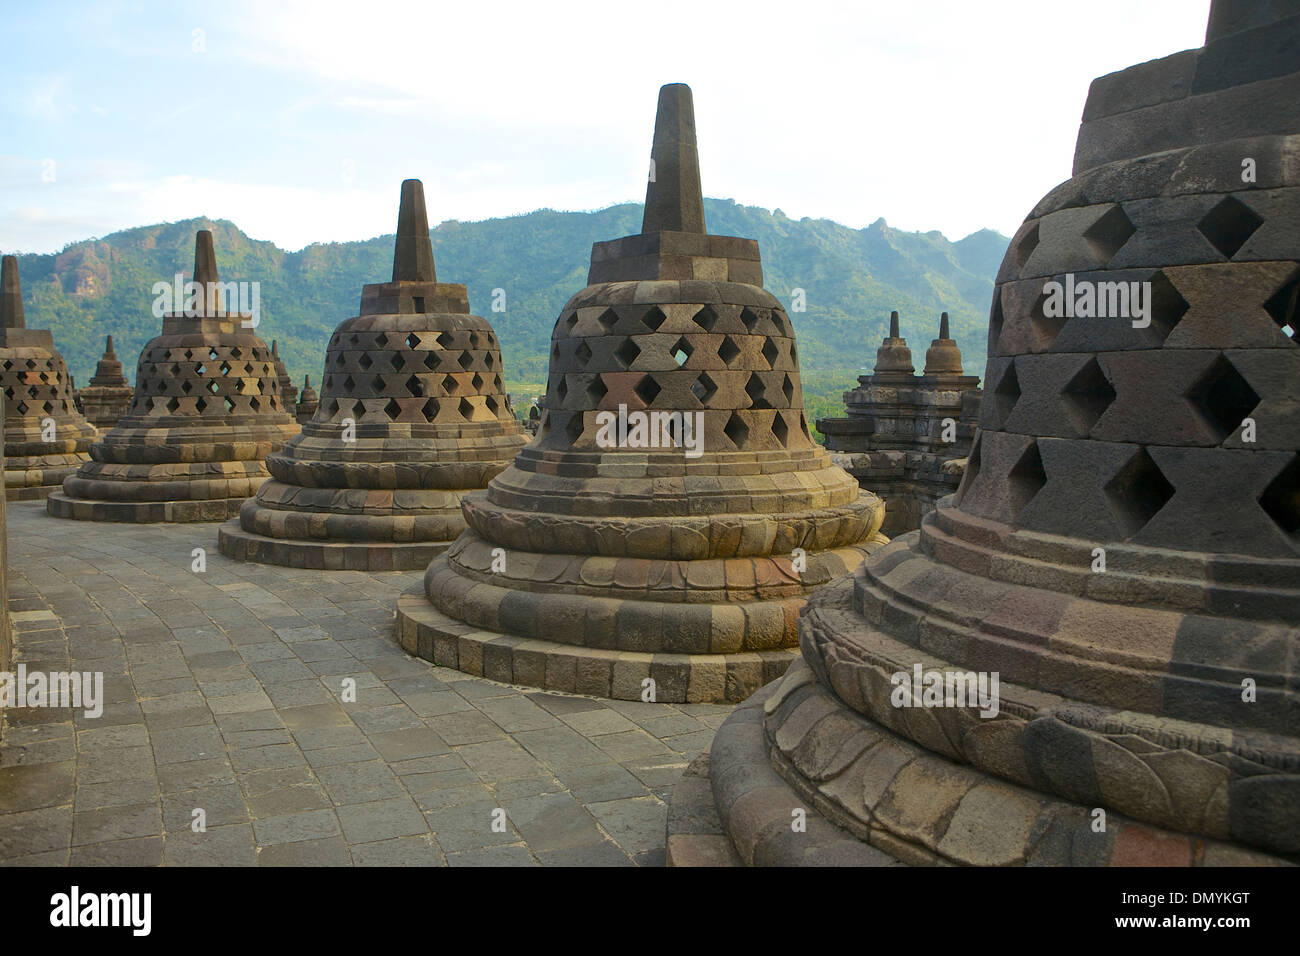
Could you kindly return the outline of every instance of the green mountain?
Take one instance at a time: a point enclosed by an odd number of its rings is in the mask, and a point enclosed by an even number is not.
[[[910,233],[892,229],[882,219],[859,231],[827,220],[791,220],[782,213],[722,200],[705,200],[710,232],[756,238],[762,249],[766,288],[785,303],[799,337],[801,369],[809,420],[841,410],[841,393],[872,365],[891,310],[897,309],[918,365],[937,330],[939,312],[947,310],[969,374],[983,374],[988,313],[994,278],[1009,239],[987,229],[953,243],[937,232]],[[280,342],[280,353],[297,385],[307,373],[319,385],[325,346],[335,325],[356,314],[362,285],[391,276],[392,235],[345,243],[314,244],[294,253],[248,237],[231,222],[201,219],[141,227],[71,244],[57,254],[19,256],[28,326],[50,329],[79,384],[86,384],[102,351],[104,336],[110,333],[129,377],[141,347],[160,330],[151,312],[153,284],[190,271],[195,230],[212,229],[223,281],[260,281],[261,336]],[[468,285],[472,310],[493,322],[503,346],[507,385],[520,412],[545,388],[549,337],[562,304],[585,283],[591,244],[639,231],[642,205],[629,203],[593,212],[538,211],[522,216],[476,222],[445,221],[431,232],[439,278]],[[803,289],[806,312],[792,309],[795,289]],[[504,290],[504,311],[493,311],[494,289]]]

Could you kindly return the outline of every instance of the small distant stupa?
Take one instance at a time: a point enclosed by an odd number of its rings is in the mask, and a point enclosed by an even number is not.
[[[80,390],[79,395],[86,418],[102,432],[110,431],[128,411],[135,391],[124,376],[122,365],[115,355],[112,336],[108,334],[106,338],[105,351],[98,363],[96,371],[88,386]]]

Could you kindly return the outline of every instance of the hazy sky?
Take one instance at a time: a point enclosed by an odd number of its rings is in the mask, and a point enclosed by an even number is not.
[[[1209,0],[892,0],[752,2],[427,2],[75,3],[4,1],[4,56],[0,60],[0,250],[42,252],[132,226],[204,216],[231,219],[249,234],[294,250],[313,241],[362,239],[394,231],[400,180],[423,179],[431,221],[485,219],[543,208],[578,210],[643,198],[657,88],[671,81],[693,86],[705,195],[861,227],[882,216],[897,228],[941,231],[954,240],[985,226],[1010,234],[1042,194],[1067,177],[1088,83],[1099,75],[1202,44]]]

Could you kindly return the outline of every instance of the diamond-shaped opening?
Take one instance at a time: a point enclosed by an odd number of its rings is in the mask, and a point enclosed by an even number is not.
[[[598,374],[593,377],[586,390],[586,394],[590,405],[597,408],[608,392],[601,375]]]
[[[347,393],[351,393],[355,390],[356,383],[350,375],[343,380],[343,390]]]
[[[592,353],[586,341],[584,339],[575,350],[575,358],[578,362],[580,368],[584,368],[591,357]]]
[[[738,449],[743,447],[748,438],[749,428],[737,412],[733,412],[724,428],[724,433]]]
[[[1261,506],[1274,522],[1289,535],[1295,536],[1300,533],[1300,455],[1296,455],[1290,462],[1265,489],[1259,500]]]
[[[566,426],[566,434],[571,444],[576,444],[582,436],[585,430],[584,414],[579,412],[570,416],[569,420]]]
[[[193,356],[193,351],[188,349],[182,354],[187,361],[192,360]]]
[[[446,395],[453,395],[456,391],[458,387],[458,381],[450,374],[446,374],[441,381],[441,386]]]
[[[1008,491],[1014,514],[1023,510],[1046,483],[1046,477],[1038,447],[1036,442],[1032,442],[1008,474]]]
[[[372,393],[377,397],[382,396],[386,388],[386,384],[382,376],[377,375],[369,382],[369,387]]]
[[[741,350],[729,334],[724,339],[719,348],[718,354],[720,359],[729,366],[735,358],[741,354]]]
[[[491,352],[486,352],[484,358],[484,362],[487,369],[492,369],[495,361]]]
[[[345,363],[345,356],[341,353],[337,353],[335,360],[335,366],[343,366]]]
[[[405,385],[407,391],[413,396],[419,397],[424,395],[424,389],[422,381],[416,375],[412,375],[406,380]]]
[[[398,418],[402,411],[401,405],[394,399],[390,399],[384,407],[384,412],[390,420],[394,420]]]
[[[1189,309],[1188,303],[1178,292],[1173,284],[1163,272],[1157,271],[1151,278],[1151,288],[1149,304],[1151,320],[1151,327],[1157,330],[1162,342],[1174,329]]]
[[[179,406],[179,398],[172,396],[166,404],[167,410],[172,413],[176,412]],[[26,406],[20,403],[19,407],[20,411],[24,413],[26,412]]]
[[[438,356],[444,353],[433,351],[427,351],[425,355],[423,363],[428,370],[433,371],[437,370],[438,360]]]
[[[480,392],[484,385],[484,380],[480,374],[475,373],[471,381],[471,385],[476,392]]]
[[[50,401],[45,401],[42,406],[44,412],[48,413],[52,413],[54,407]]]
[[[391,354],[390,363],[395,371],[400,371],[405,367],[406,362],[401,353],[395,352]]]
[[[763,381],[756,373],[752,373],[749,378],[745,387],[745,390],[751,401],[751,407],[756,408],[770,408],[771,406],[764,396],[765,387]]]
[[[621,364],[623,369],[630,369],[632,365],[640,354],[641,350],[631,338],[625,338],[614,351],[614,355]]]
[[[718,321],[718,316],[716,311],[709,305],[704,305],[693,317],[693,321],[702,328],[705,332],[711,332]]]
[[[332,418],[337,415],[339,408],[338,400],[331,400],[327,410],[328,415]]]
[[[571,334],[578,321],[578,316],[576,310],[563,319],[567,333]]]
[[[261,407],[261,399],[256,395],[252,395],[249,400],[251,408],[255,411],[258,411]]]
[[[1083,233],[1085,238],[1098,258],[1104,263],[1111,259],[1137,230],[1133,225],[1118,203],[1110,209],[1088,229]]]
[[[215,361],[219,356],[217,351],[215,347],[210,347],[209,350],[208,357],[210,361]]]
[[[223,376],[227,376],[231,369],[231,367],[228,362],[223,361],[219,368],[220,374]]]
[[[707,373],[702,373],[691,386],[691,391],[702,404],[706,404],[713,396],[717,390],[717,385]]]
[[[606,333],[610,332],[618,320],[618,314],[611,308],[606,308],[598,317],[598,321]]]
[[[657,306],[651,306],[642,317],[642,321],[650,331],[657,331],[666,319],[665,313]]]
[[[680,367],[685,364],[694,350],[692,345],[685,337],[681,337],[673,346],[671,350],[671,354],[676,364]]]
[[[226,396],[224,399],[227,414],[234,412],[235,407],[235,403],[232,397]]]
[[[1036,343],[1040,349],[1049,348],[1069,319],[1064,316],[1048,317],[1045,313],[1045,304],[1049,296],[1047,292],[1043,290],[1038,296],[1030,312],[1031,327],[1035,335]]]
[[[498,414],[499,408],[498,400],[493,396],[487,396],[485,399],[485,405],[490,412],[495,416]]]
[[[741,320],[748,332],[753,332],[758,322],[759,318],[758,314],[754,312],[750,307],[744,307],[741,313]]]
[[[1174,495],[1175,490],[1149,455],[1146,448],[1142,448],[1127,462],[1103,488],[1111,509],[1126,537],[1130,537],[1148,523]]]
[[[1197,225],[1198,230],[1225,257],[1231,259],[1264,221],[1256,212],[1235,196],[1227,196],[1214,206]]]
[[[429,398],[424,405],[422,409],[422,413],[426,420],[431,421],[436,418],[439,408],[439,404],[437,400],[433,398]]]
[[[208,407],[207,401],[201,396],[197,398],[195,407],[198,412],[201,413]]]
[[[463,397],[458,406],[458,410],[461,416],[467,420],[472,418],[474,410],[474,405],[467,397]]]
[[[977,433],[970,454],[954,500],[955,505],[960,505],[967,491],[977,478],[980,469],[982,453],[981,448],[982,443],[981,436]]]
[[[1214,431],[1216,441],[1221,442],[1238,429],[1259,403],[1260,398],[1246,380],[1224,356],[1220,355],[1186,393],[1186,397],[1199,412]]]
[[[442,331],[437,337],[436,341],[439,347],[443,349],[450,349],[454,340],[452,333],[448,331]]]
[[[373,366],[373,361],[369,353],[363,353],[358,362],[358,363],[362,370],[368,370]]]
[[[994,428],[1002,428],[1010,415],[1021,394],[1015,367],[1014,358],[1007,366],[997,386],[993,391],[991,404],[993,412],[991,424]]]
[[[245,389],[247,384],[244,379],[241,378],[236,380],[235,388],[241,395]]]
[[[1297,306],[1300,299],[1300,275],[1296,278],[1285,284],[1265,303],[1264,308],[1283,332],[1294,341],[1300,342],[1300,326],[1297,322]]]
[[[993,294],[989,320],[989,328],[987,340],[987,356],[995,356],[999,354],[998,343],[1002,330],[1004,318],[1001,302],[1001,288],[996,288]]]
[[[650,406],[662,390],[661,386],[657,383],[653,377],[647,375],[642,377],[633,390],[642,400],[646,406]]]
[[[230,349],[230,353],[232,358],[238,359],[242,354],[240,347],[235,346]]]
[[[220,389],[219,383],[215,380],[210,380],[206,383],[206,387],[210,394],[215,395],[219,393]]]
[[[193,384],[188,380],[181,382],[180,387],[183,392],[187,394],[192,390]],[[33,397],[35,396],[35,388],[29,390],[29,394]]]
[[[180,370],[179,365],[174,363],[170,370],[172,377],[178,377]],[[28,365],[30,367],[34,367],[34,363],[29,360]]]
[[[785,397],[787,406],[793,406],[794,387],[792,379],[789,375],[785,375],[782,387],[782,391]]]
[[[408,349],[414,350],[418,348],[420,344],[420,339],[413,332],[408,334],[405,340],[405,343]]]
[[[473,355],[468,351],[462,351],[458,359],[458,362],[463,369],[469,370],[473,363]]]
[[[553,363],[559,360],[560,355],[560,351],[559,347],[558,342],[553,344],[551,356],[551,360]]]
[[[562,375],[556,389],[556,394],[561,406],[567,397],[568,392],[567,377]]]
[[[1094,356],[1089,359],[1062,390],[1062,396],[1076,423],[1085,435],[1089,432],[1115,399],[1116,393],[1097,360]]]
[[[767,361],[770,368],[774,368],[776,359],[779,357],[780,351],[773,338],[767,338],[761,350],[761,353]]]
[[[375,344],[381,349],[386,347],[389,342],[385,333],[379,332],[375,339]]]
[[[1023,267],[1040,241],[1039,224],[1035,223],[1016,246],[1015,257],[1018,268]]]
[[[775,415],[772,426],[772,432],[782,447],[787,447],[787,442],[789,429],[782,415],[779,413]]]

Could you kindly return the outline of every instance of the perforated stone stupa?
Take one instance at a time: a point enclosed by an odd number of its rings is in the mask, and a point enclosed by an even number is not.
[[[436,280],[422,185],[417,179],[403,182],[392,281],[364,286],[359,315],[340,324],[329,342],[318,410],[299,436],[266,461],[273,478],[220,531],[220,548],[231,557],[299,567],[378,570],[423,568],[465,529],[460,496],[482,487],[505,468],[527,440],[505,398],[499,341],[488,321],[470,313],[466,286]]]
[[[56,517],[127,522],[179,522],[220,520],[236,513],[240,504],[268,478],[262,459],[298,432],[298,426],[282,404],[271,350],[251,329],[250,316],[220,310],[217,267],[211,232],[204,230],[197,233],[193,281],[205,292],[188,309],[185,302],[163,318],[162,334],[146,344],[138,361],[133,401],[125,418],[90,448],[91,458],[47,502],[47,511]]]
[[[981,396],[978,377],[963,374],[961,351],[950,336],[948,313],[941,314],[939,334],[927,351],[923,373],[915,375],[909,348],[900,333],[898,312],[892,312],[890,332],[878,352],[873,375],[859,377],[859,387],[844,393],[846,417],[818,419],[817,427],[826,437],[826,448],[838,454],[832,459],[885,501],[887,514],[881,531],[892,537],[918,528],[922,517],[933,509],[939,499],[957,490],[976,427]]]
[[[434,662],[502,681],[614,698],[671,701],[737,701],[786,669],[793,657],[797,613],[813,588],[843,574],[879,543],[883,508],[812,441],[804,416],[794,332],[781,303],[764,289],[757,242],[706,234],[690,89],[669,84],[660,93],[642,233],[593,246],[588,284],[563,307],[552,335],[548,390],[538,435],[483,494],[466,496],[463,507],[469,529],[427,570],[424,585],[399,600],[399,638],[404,648]],[[686,414],[693,427],[674,448],[659,430],[656,448],[633,419],[648,412]],[[621,440],[616,422],[621,412],[628,429]]]
[[[296,418],[300,425],[309,422],[314,417],[319,405],[319,397],[317,391],[311,386],[310,375],[305,375],[302,390],[298,394],[296,409]]]
[[[61,481],[87,459],[87,451],[97,432],[76,409],[69,373],[62,355],[55,349],[50,331],[26,328],[17,259],[6,254],[0,262],[0,382],[4,391],[4,483],[6,500],[40,500],[59,488]]]
[[[713,742],[710,770],[717,806],[743,860],[794,861],[770,836],[783,809],[788,839],[790,800],[815,806],[855,839],[908,863],[1223,865],[1300,860],[1300,346],[1296,341],[1300,246],[1300,77],[1295,57],[1300,2],[1252,4],[1215,0],[1204,46],[1099,78],[1092,84],[1076,150],[1074,176],[1037,205],[1010,243],[993,295],[982,425],[957,499],[927,516],[920,530],[874,552],[857,572],[815,595],[800,626],[804,662],[729,719]],[[1079,296],[1085,282],[1150,282],[1152,311],[1051,318],[1043,300],[1070,277]],[[929,706],[910,691],[914,669],[1000,676],[996,716],[980,717],[980,706]],[[773,765],[789,790],[758,793]]]
[[[115,355],[112,336],[106,336],[105,350],[87,387],[80,389],[79,396],[85,416],[99,431],[104,432],[112,429],[129,410],[135,392],[124,376],[122,366]]]

